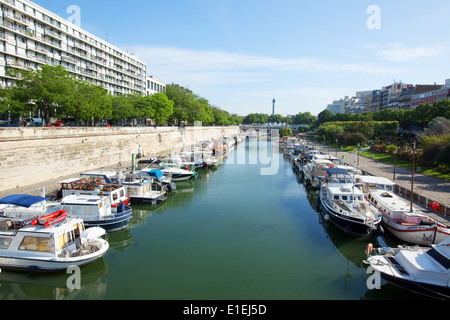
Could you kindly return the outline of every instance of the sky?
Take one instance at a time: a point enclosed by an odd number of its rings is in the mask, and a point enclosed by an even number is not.
[[[67,10],[72,4],[80,8],[80,26],[85,30],[136,56],[147,63],[147,73],[168,84],[173,83],[186,87],[221,109],[244,116],[251,113],[272,113],[272,99],[276,98],[275,113],[285,115],[306,112],[317,115],[335,100],[354,95],[358,91],[375,90],[399,81],[410,84],[443,84],[450,76],[450,18],[450,0],[419,1],[415,0],[316,0],[312,1],[294,0],[100,0],[36,0],[32,1],[67,20],[73,17],[73,12]]]

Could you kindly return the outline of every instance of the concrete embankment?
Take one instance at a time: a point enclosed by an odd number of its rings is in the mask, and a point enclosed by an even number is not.
[[[225,137],[233,137],[239,134],[239,127],[235,126],[225,127],[212,127],[195,126],[191,127],[68,127],[54,128],[31,128],[27,127],[11,128],[0,128],[0,167],[1,171],[0,188],[0,195],[5,195],[20,192],[39,185],[44,186],[50,181],[78,174],[84,171],[110,167],[120,167],[131,161],[132,154],[136,154],[140,146],[146,157],[163,153],[168,153],[174,150],[180,151],[185,147],[195,144],[200,141],[217,139]]]

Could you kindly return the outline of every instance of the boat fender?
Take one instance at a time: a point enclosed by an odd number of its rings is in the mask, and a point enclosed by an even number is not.
[[[371,243],[369,243],[366,248],[365,252],[368,257],[373,250],[373,244]]]

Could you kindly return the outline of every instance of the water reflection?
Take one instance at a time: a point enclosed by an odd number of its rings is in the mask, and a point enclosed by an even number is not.
[[[7,271],[3,270],[0,274],[0,300],[25,300],[34,299],[57,300],[88,299],[101,299],[106,295],[108,283],[104,278],[109,272],[109,264],[102,258],[80,269],[81,273],[80,281],[81,285],[81,289],[68,289],[67,282],[71,274],[61,273],[31,273],[19,271]]]

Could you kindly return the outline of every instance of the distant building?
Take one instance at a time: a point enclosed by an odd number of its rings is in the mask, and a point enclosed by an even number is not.
[[[412,102],[413,96],[416,96],[416,98],[421,95],[427,92],[437,90],[442,88],[442,85],[416,85],[416,86],[409,88],[403,90],[399,97],[398,107],[399,109],[410,110],[412,107]]]
[[[434,90],[421,93],[417,94],[414,94],[411,99],[411,109],[415,108],[421,104],[428,104],[426,103],[432,104],[435,102],[441,101],[450,98],[450,88],[446,86],[441,86],[441,88]]]
[[[150,95],[162,92],[165,92],[166,86],[167,85],[158,79],[152,76],[147,76],[146,79],[146,95]]]

